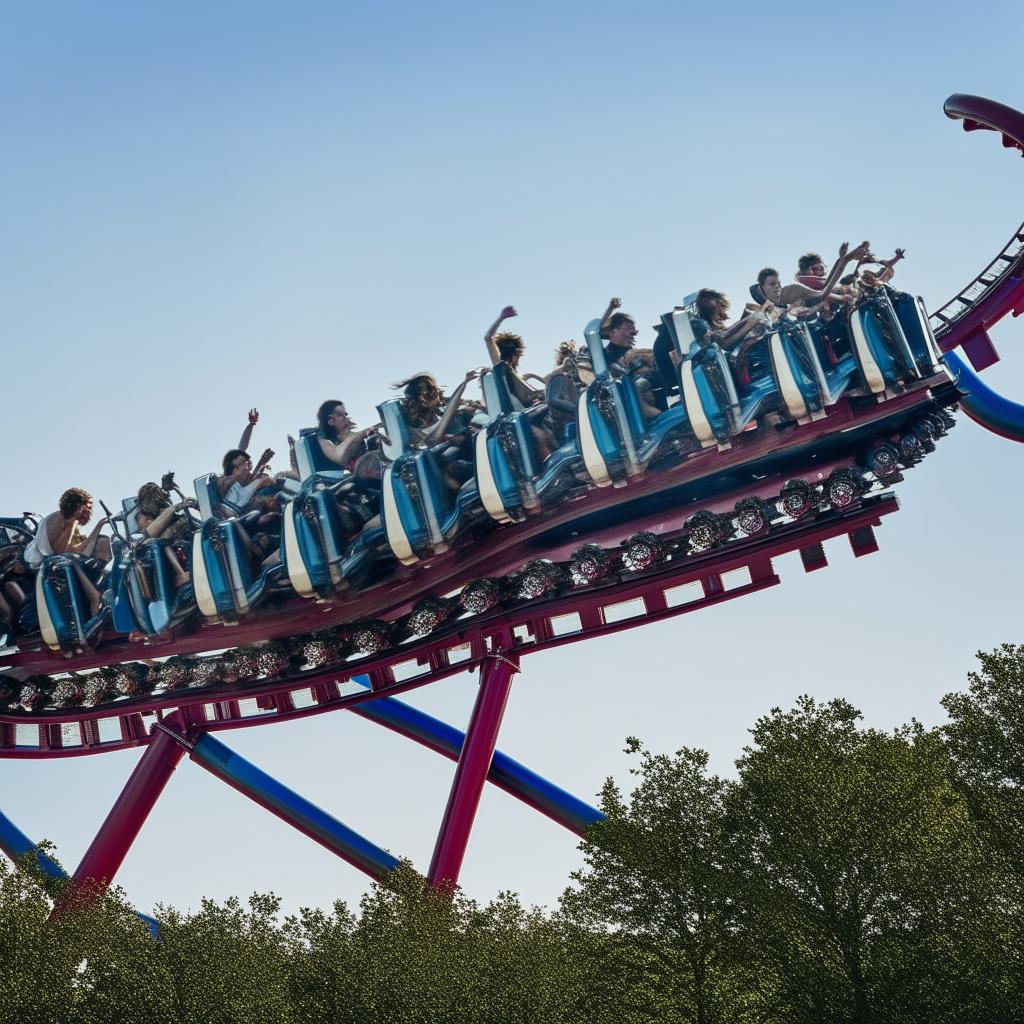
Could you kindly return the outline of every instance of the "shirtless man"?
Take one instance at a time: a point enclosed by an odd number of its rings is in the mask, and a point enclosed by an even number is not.
[[[838,258],[827,277],[821,257],[814,253],[809,253],[799,259],[799,271],[795,278],[795,282],[782,288],[780,296],[781,303],[788,306],[794,305],[811,306],[821,305],[829,308],[834,304],[850,302],[851,296],[845,290],[839,292],[836,288],[846,266],[851,262],[859,262],[869,255],[869,243],[865,241],[852,250],[845,241],[840,248]]]
[[[58,510],[47,515],[40,525],[35,536],[25,549],[24,560],[33,569],[38,569],[44,558],[51,555],[66,554],[96,559],[101,565],[109,562],[112,557],[110,539],[99,534],[108,521],[106,517],[100,518],[87,536],[81,528],[89,523],[93,510],[93,497],[81,488],[71,487],[60,496]],[[101,596],[94,582],[84,571],[76,558],[75,569],[90,605],[90,612],[93,616],[100,610]]]

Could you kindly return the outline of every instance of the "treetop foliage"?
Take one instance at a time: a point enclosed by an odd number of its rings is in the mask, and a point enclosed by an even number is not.
[[[581,844],[582,861],[555,909],[527,908],[510,892],[481,905],[462,892],[434,893],[408,863],[366,893],[354,911],[342,903],[285,916],[274,893],[203,904],[192,913],[159,906],[161,941],[155,941],[119,890],[48,924],[55,886],[31,866],[0,863],[0,1023],[201,1024],[332,1022],[693,1022],[697,1024],[887,1024],[1021,1021],[1024,1016],[1024,870],[1024,647],[1006,645],[980,658],[966,691],[947,695],[948,725],[930,730],[915,721],[887,732],[865,727],[859,710],[847,701],[801,698],[791,709],[774,708],[756,721],[730,780],[710,773],[707,752],[685,747],[671,754],[651,752],[634,736],[625,741],[634,785],[628,793],[608,778],[599,797],[606,818],[592,827]]]

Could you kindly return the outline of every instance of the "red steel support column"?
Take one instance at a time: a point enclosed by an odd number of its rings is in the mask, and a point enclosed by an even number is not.
[[[452,787],[428,873],[428,881],[432,886],[451,889],[456,885],[471,831],[496,746],[499,731],[510,690],[512,675],[519,671],[518,658],[515,654],[496,652],[489,656],[481,668],[480,688],[458,762]]]
[[[60,914],[76,902],[100,894],[110,884],[175,768],[185,753],[185,748],[172,734],[182,729],[176,713],[154,727],[146,749],[78,867],[65,896],[55,907],[53,913]]]

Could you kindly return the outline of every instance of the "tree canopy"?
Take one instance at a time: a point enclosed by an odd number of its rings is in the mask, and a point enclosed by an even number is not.
[[[655,754],[634,737],[626,741],[634,783],[628,792],[609,778],[600,792],[605,817],[581,842],[582,864],[554,909],[526,908],[512,892],[481,905],[463,893],[434,893],[408,864],[366,893],[358,908],[307,909],[286,916],[273,893],[204,904],[190,913],[159,906],[161,937],[157,942],[118,890],[49,924],[54,888],[31,864],[0,863],[0,1022],[192,1024],[343,1022],[692,1022],[696,1024],[901,1024],[905,1022],[1016,1022],[1024,1018],[1024,930],[1021,925],[1024,834],[1024,647],[1005,646],[981,657],[966,689],[943,699],[950,721],[936,730],[912,722],[889,731],[865,727],[858,709],[846,701],[803,698],[788,710],[774,708],[756,722],[732,776],[718,777],[701,749]]]

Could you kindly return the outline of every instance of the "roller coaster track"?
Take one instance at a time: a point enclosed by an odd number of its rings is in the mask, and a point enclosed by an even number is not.
[[[519,656],[600,636],[678,615],[778,585],[771,558],[797,549],[808,571],[827,565],[821,542],[845,534],[858,555],[876,550],[872,529],[899,507],[895,496],[887,493],[844,515],[834,514],[781,528],[764,538],[743,541],[680,562],[672,561],[634,578],[531,603],[516,612],[502,612],[455,623],[425,639],[376,656],[354,660],[337,669],[311,671],[245,688],[229,685],[206,688],[199,692],[179,691],[91,710],[53,711],[0,716],[0,758],[46,758],[91,755],[148,744],[153,724],[178,713],[195,729],[213,732],[305,717],[343,708],[355,709],[382,696],[390,696],[480,667],[493,650],[495,636],[510,627],[515,638],[513,648]],[[369,687],[352,679],[367,676]]]
[[[961,346],[975,369],[979,372],[999,359],[987,330],[1009,312],[1016,316],[1024,312],[1024,222],[999,253],[968,285],[930,315],[933,331],[942,350],[947,352]],[[1004,148],[1015,149],[1024,154],[1024,114],[1010,107],[982,97],[956,93],[947,99],[943,107],[948,118],[961,121],[964,131],[988,130],[1000,134]]]
[[[422,638],[326,667],[191,689],[175,689],[88,707],[0,713],[0,759],[64,759],[139,747],[143,754],[59,901],[58,911],[111,881],[179,761],[185,756],[356,867],[379,879],[395,867],[397,859],[232,752],[215,734],[346,709],[458,762],[427,877],[433,885],[455,884],[484,782],[489,781],[579,835],[602,816],[598,810],[546,781],[494,747],[513,676],[527,655],[667,619],[772,587],[780,582],[773,559],[797,551],[807,573],[828,565],[823,543],[846,535],[857,557],[877,550],[874,529],[899,506],[892,493],[875,491],[846,508],[833,507],[706,550],[668,559],[641,571],[616,573],[590,586],[558,589],[517,605],[449,621]],[[922,391],[895,396],[881,406],[836,406],[823,421],[801,425],[796,436],[766,430],[738,439],[733,447],[695,453],[681,466],[631,482],[627,490],[592,490],[513,528],[504,545],[464,545],[431,562],[404,568],[370,591],[321,603],[294,598],[234,626],[208,625],[145,644],[110,638],[73,661],[75,672],[140,659],[207,652],[314,630],[373,616],[393,620],[411,610],[414,595],[454,593],[483,574],[500,577],[534,559],[564,560],[582,541],[612,549],[634,530],[649,531],[671,543],[694,503],[716,515],[728,514],[739,496],[768,498],[791,473],[813,466],[819,482],[843,461],[827,448],[827,437],[843,434],[859,443],[878,436],[882,419],[889,431],[909,425],[929,401],[949,404],[950,395],[931,395],[928,382]],[[930,316],[938,343],[960,375],[968,413],[1004,435],[1024,440],[1024,411],[984,396],[970,370],[950,352],[960,345],[977,371],[998,360],[987,329],[1008,313],[1024,313],[1024,224],[976,279]],[[399,694],[469,671],[479,671],[480,690],[465,734],[401,702]],[[1000,132],[1005,147],[1024,151],[1024,113],[979,97],[956,95],[946,101],[945,113],[968,129]],[[69,664],[51,650],[30,646],[0,653],[0,680],[66,672]],[[67,883],[68,876],[0,813],[0,848],[12,856],[34,856],[43,874]]]

